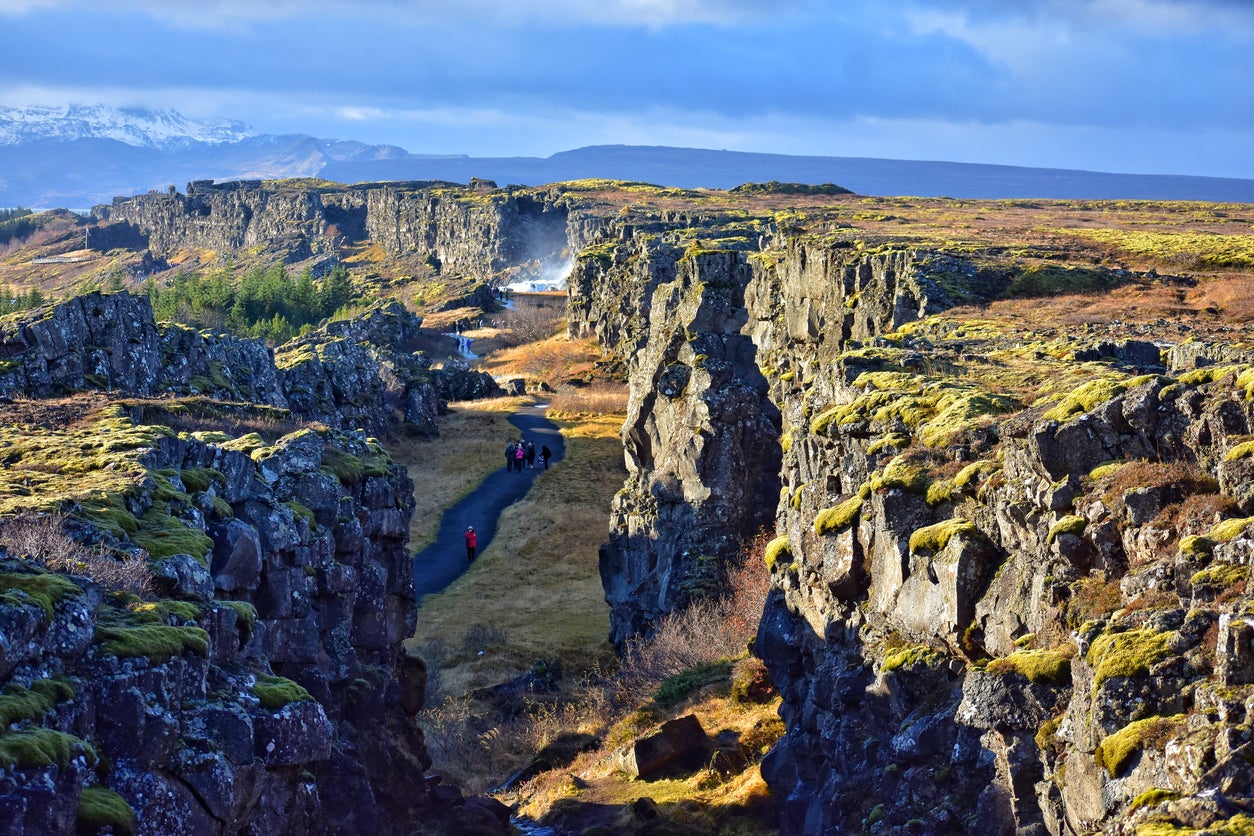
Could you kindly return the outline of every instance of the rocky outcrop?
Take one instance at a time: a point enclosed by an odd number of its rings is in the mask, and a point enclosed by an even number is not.
[[[220,401],[241,401],[289,412],[298,418],[348,430],[361,429],[384,436],[396,414],[426,435],[439,434],[434,419],[449,401],[498,396],[504,391],[488,375],[461,367],[433,369],[426,353],[414,350],[421,332],[421,319],[396,302],[378,303],[350,319],[328,322],[272,351],[260,339],[245,339],[154,321],[148,298],[123,292],[106,294],[94,292],[0,322],[0,393],[44,397],[88,389],[150,397],[204,395]]]
[[[262,341],[201,332],[178,326],[157,326],[148,298],[129,294],[92,292],[0,322],[0,393],[43,397],[88,388],[152,396],[174,392],[203,394],[286,407],[286,399],[277,376],[271,352]]]
[[[138,833],[335,832],[407,833],[427,815],[422,771],[430,764],[413,716],[423,699],[422,661],[405,657],[400,644],[414,630],[415,606],[406,540],[413,499],[410,481],[376,444],[328,432],[301,431],[267,446],[256,437],[206,442],[153,430],[150,445],[132,460],[147,474],[137,488],[75,513],[89,525],[83,531],[122,552],[148,553],[166,597],[147,602],[86,578],[47,573],[15,553],[0,562],[0,671],[6,684],[0,759],[7,771],[0,793],[6,833],[44,833],[98,827],[102,793]]]
[[[681,258],[675,253],[653,252],[627,280],[639,282],[628,297],[648,296],[639,309],[649,328],[638,352],[627,351],[633,396],[622,433],[629,477],[611,507],[611,536],[600,557],[600,570],[611,612],[611,637],[617,644],[646,631],[655,619],[717,589],[725,567],[739,554],[743,543],[772,520],[772,504],[762,499],[778,494],[778,414],[766,396],[766,383],[754,362],[755,348],[741,330],[747,318],[743,295],[749,269],[736,253],[699,254]],[[618,325],[626,332],[637,325]]]
[[[571,283],[572,329],[611,341],[631,370],[632,400],[624,436],[631,476],[616,501],[601,566],[618,642],[684,600],[660,591],[700,587],[702,571],[684,557],[717,553],[718,537],[774,505],[773,586],[754,647],[780,689],[788,732],[761,766],[780,801],[783,833],[1131,833],[1152,820],[1194,829],[1223,826],[1254,800],[1246,768],[1251,655],[1245,651],[1252,501],[1248,487],[1254,370],[1219,349],[1162,352],[1146,341],[1073,338],[1048,326],[1002,334],[1008,324],[929,317],[957,303],[977,301],[1006,283],[951,255],[799,238],[752,255],[683,253],[640,235],[588,248]],[[750,444],[702,424],[707,399],[757,373],[768,385],[756,408],[781,435],[764,432]],[[751,338],[729,376],[702,373],[704,342],[716,333],[724,350]],[[711,437],[728,444],[732,470],[720,470],[703,457]],[[1062,390],[1039,403],[1020,394],[1024,375]],[[725,524],[703,530],[702,520],[717,513]],[[1196,367],[1172,379],[1161,371]]]

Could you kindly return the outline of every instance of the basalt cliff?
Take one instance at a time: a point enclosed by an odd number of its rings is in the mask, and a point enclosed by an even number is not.
[[[687,219],[595,243],[579,261],[570,283],[572,333],[598,335],[629,369],[632,399],[623,437],[630,478],[616,499],[601,565],[617,643],[648,629],[661,615],[708,591],[740,543],[764,525],[776,535],[767,552],[773,587],[754,646],[781,691],[787,734],[762,763],[787,833],[1237,833],[1250,828],[1254,633],[1249,593],[1254,369],[1243,329],[1198,332],[1183,320],[1135,319],[1137,286],[1194,287],[1194,280],[1087,265],[1094,292],[1127,295],[1126,320],[1108,314],[1093,322],[1054,320],[1044,298],[1037,309],[996,306],[1033,272],[978,250],[781,229],[711,247]]]

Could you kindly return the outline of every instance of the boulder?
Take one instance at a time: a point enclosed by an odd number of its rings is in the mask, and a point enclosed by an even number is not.
[[[692,768],[704,760],[708,752],[708,739],[696,715],[690,714],[666,722],[657,730],[636,740],[620,753],[619,762],[623,769],[634,777],[648,780],[676,768]]]

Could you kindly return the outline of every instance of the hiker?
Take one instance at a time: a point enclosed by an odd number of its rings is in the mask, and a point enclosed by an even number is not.
[[[540,456],[545,470],[549,469],[549,464],[552,454],[551,450],[549,449],[547,445],[543,445],[540,452]]]
[[[514,454],[515,469],[519,473],[521,473],[523,469],[523,464],[526,453],[524,445],[520,442],[516,447]]]
[[[477,539],[476,533],[473,526],[468,526],[466,531],[465,538],[468,562],[473,562],[475,558]]]
[[[534,465],[536,457],[536,451],[532,441],[527,441],[526,446],[526,459],[528,468],[534,468]]]
[[[507,471],[513,469],[515,457],[516,447],[515,442],[510,441],[505,450],[506,462]]]

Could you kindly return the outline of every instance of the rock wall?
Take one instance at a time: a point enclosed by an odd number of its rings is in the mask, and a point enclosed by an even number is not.
[[[149,519],[157,507],[200,555],[174,551],[153,563],[163,593],[148,603],[83,577],[48,574],[15,553],[0,561],[0,674],[6,684],[0,760],[7,768],[0,792],[6,834],[91,831],[101,787],[119,795],[138,833],[341,832],[407,833],[424,818],[423,770],[430,764],[413,716],[422,703],[425,675],[421,660],[404,657],[400,643],[413,632],[416,605],[406,544],[413,489],[402,467],[392,466],[377,446],[346,436],[302,430],[270,446],[248,439],[210,443],[153,430],[154,444],[137,457],[147,476],[113,510],[110,521]],[[129,524],[111,529],[88,525],[79,535],[99,538],[122,551],[139,549],[128,537]],[[50,694],[45,703],[8,699],[31,694]]]
[[[640,350],[629,353],[628,366],[633,395],[622,433],[629,477],[611,507],[611,536],[600,557],[600,570],[611,611],[611,636],[616,644],[647,630],[656,618],[718,588],[723,570],[740,553],[742,544],[772,520],[772,504],[761,500],[778,494],[778,413],[766,397],[766,383],[754,362],[755,348],[741,331],[748,318],[742,293],[749,273],[745,261],[734,253],[710,253],[681,258],[660,254],[639,263],[648,272],[639,279],[649,298],[639,309],[649,328]]]
[[[567,203],[558,193],[466,188],[443,183],[377,184],[336,188],[306,188],[251,181],[216,185],[205,182],[190,183],[186,194],[157,192],[114,200],[112,204],[95,207],[92,214],[101,224],[101,245],[136,246],[139,242],[161,260],[187,249],[211,250],[221,256],[242,252],[267,253],[284,263],[316,259],[335,261],[338,245],[347,242],[375,242],[393,257],[415,256],[426,260],[434,270],[488,278],[505,269],[534,262],[537,269],[559,264],[581,246],[586,222],[573,220]]]
[[[587,250],[571,286],[572,328],[615,345],[631,371],[632,401],[623,437],[631,476],[616,500],[601,568],[618,643],[685,599],[672,591],[702,587],[703,568],[689,557],[712,553],[767,505],[775,507],[777,538],[768,551],[773,587],[755,644],[781,691],[787,734],[763,764],[763,775],[780,799],[783,833],[1131,833],[1158,820],[1183,829],[1240,825],[1254,795],[1246,764],[1253,677],[1249,639],[1250,489],[1254,370],[1213,348],[1201,355],[1166,352],[1144,342],[1088,343],[1039,324],[1036,334],[1002,335],[977,320],[967,327],[927,316],[980,297],[996,285],[954,256],[905,250],[873,252],[801,238],[755,254],[683,255],[637,237]],[[769,401],[755,400],[759,434],[736,434],[740,419],[707,428],[703,405],[733,385],[758,393],[755,375],[767,380]],[[1016,401],[1007,373],[1075,381],[1075,390],[1038,404]],[[705,375],[702,342],[714,336],[745,361]],[[725,445],[715,458],[734,467],[711,467],[709,438]],[[1170,379],[1157,372],[1199,366]]]
[[[435,417],[450,398],[491,397],[502,392],[488,374],[455,368],[432,370],[426,354],[413,350],[422,321],[397,302],[376,304],[349,320],[328,322],[272,351],[260,340],[197,331],[177,324],[155,323],[148,298],[123,292],[106,294],[95,291],[0,322],[0,394],[45,397],[86,389],[150,397],[203,395],[222,401],[273,407],[301,418],[348,430],[363,429],[375,435],[386,435],[396,412],[419,433],[438,435]]]

